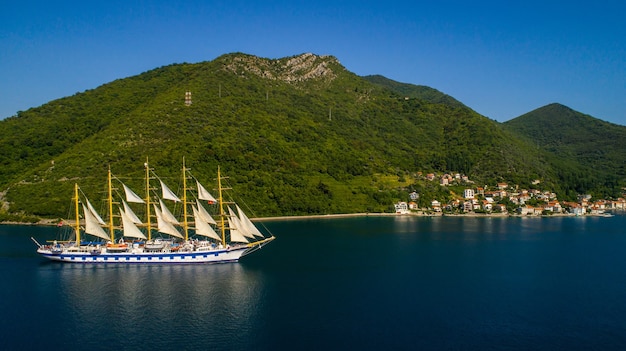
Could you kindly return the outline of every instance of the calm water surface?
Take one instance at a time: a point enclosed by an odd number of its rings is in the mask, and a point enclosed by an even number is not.
[[[279,239],[236,264],[178,266],[78,265],[48,262],[37,256],[30,235],[41,241],[55,238],[56,228],[0,226],[0,275],[4,278],[0,289],[0,350],[168,350],[308,350],[381,349],[410,350],[625,350],[626,342],[626,216],[606,218],[428,218],[378,217],[281,221],[264,223]]]

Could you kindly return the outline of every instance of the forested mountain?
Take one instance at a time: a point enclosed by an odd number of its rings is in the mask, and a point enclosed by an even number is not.
[[[575,176],[577,180],[567,178],[563,180],[571,182],[578,181],[580,190],[600,187],[606,193],[623,184],[626,177],[626,127],[606,122],[573,110],[560,104],[554,103],[535,110],[504,123],[506,129],[524,136],[541,148],[551,153],[564,162],[576,163],[578,170]]]
[[[503,180],[522,185],[541,178],[544,185],[565,193],[576,187],[563,183],[560,177],[580,170],[574,159],[564,163],[531,140],[517,135],[518,131],[481,116],[454,99],[433,89],[394,82],[382,77],[360,77],[346,70],[335,57],[306,54],[279,59],[268,59],[242,54],[228,54],[209,62],[176,64],[159,68],[131,77],[114,81],[88,91],[53,101],[0,122],[0,189],[4,189],[4,211],[48,217],[67,216],[73,185],[76,181],[91,198],[101,197],[107,169],[140,192],[143,187],[143,165],[147,158],[159,176],[174,184],[178,183],[183,156],[195,176],[205,184],[212,184],[219,164],[238,196],[255,209],[258,216],[388,211],[393,202],[405,198],[408,191],[417,190],[426,195],[452,197],[449,191],[421,183],[416,175],[420,172],[461,172],[481,184]],[[187,91],[192,93],[192,104],[187,107],[183,101]]]

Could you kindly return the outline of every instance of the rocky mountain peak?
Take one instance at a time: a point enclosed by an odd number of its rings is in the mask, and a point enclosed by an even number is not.
[[[233,56],[229,62],[225,64],[224,70],[243,76],[249,74],[253,74],[260,77],[273,80],[278,80],[290,83],[296,83],[314,80],[331,81],[336,78],[337,73],[333,71],[332,66],[341,64],[334,56],[321,56],[310,53],[303,54],[283,59],[269,59],[248,55],[241,54]]]

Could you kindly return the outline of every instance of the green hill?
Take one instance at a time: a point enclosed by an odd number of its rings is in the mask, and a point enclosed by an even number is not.
[[[575,184],[579,191],[594,191],[598,194],[607,196],[614,195],[614,190],[624,185],[626,177],[626,127],[609,123],[573,110],[560,104],[554,103],[535,110],[504,123],[504,127],[510,131],[521,135],[531,142],[554,155],[560,162],[575,165],[577,169],[575,174],[563,175],[568,183]]]
[[[431,195],[443,200],[452,196],[447,190],[418,180],[418,172],[463,172],[481,184],[503,180],[522,185],[536,179],[558,191],[564,189],[560,176],[571,164],[559,165],[552,155],[525,138],[436,91],[371,77],[365,79],[346,70],[334,57],[306,54],[273,60],[242,54],[228,54],[209,62],[176,64],[159,68],[42,105],[0,122],[0,189],[4,189],[5,211],[48,217],[63,217],[67,215],[73,185],[76,181],[92,199],[101,197],[108,168],[140,193],[143,188],[143,164],[148,157],[157,174],[171,184],[178,184],[183,156],[195,176],[206,185],[212,184],[218,164],[237,193],[259,216],[389,211],[393,202],[404,199],[409,191],[419,190],[425,202]],[[192,92],[192,104],[186,107],[184,100],[186,90]]]

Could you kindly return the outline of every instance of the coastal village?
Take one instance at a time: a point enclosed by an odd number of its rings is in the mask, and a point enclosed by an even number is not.
[[[579,195],[576,202],[560,201],[554,192],[534,189],[521,189],[518,185],[505,183],[504,182],[491,185],[477,186],[466,175],[458,174],[445,174],[438,176],[432,172],[424,176],[427,181],[438,181],[441,186],[462,185],[466,186],[463,191],[458,197],[447,202],[442,202],[437,199],[433,199],[428,207],[420,207],[417,202],[421,194],[414,191],[409,194],[409,201],[401,201],[393,205],[397,214],[446,215],[464,214],[469,215],[532,216],[565,215],[579,216],[584,215],[599,215],[610,216],[609,211],[626,211],[626,201],[623,197],[616,200],[594,200],[591,195]],[[541,180],[534,180],[531,185],[539,185]]]

